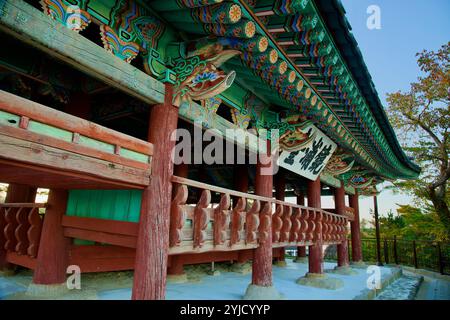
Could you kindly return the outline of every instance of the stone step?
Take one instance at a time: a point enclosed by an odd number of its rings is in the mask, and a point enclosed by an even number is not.
[[[403,275],[401,277],[392,283],[383,290],[374,300],[412,300],[414,299],[421,284],[423,280],[423,276]]]

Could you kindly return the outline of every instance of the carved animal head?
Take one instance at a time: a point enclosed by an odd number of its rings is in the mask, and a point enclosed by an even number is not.
[[[234,50],[221,50],[220,47],[212,46],[205,50],[198,51],[199,55],[193,56],[185,60],[185,67],[193,70],[185,75],[175,90],[174,99],[174,104],[177,105],[184,101],[199,100],[209,99],[221,93],[227,89],[233,84],[236,74],[233,70],[227,74],[223,71],[218,69],[224,62],[235,56],[240,54],[240,51]]]
[[[306,148],[310,146],[313,142],[316,136],[317,131],[306,130],[310,123],[311,122],[304,122],[300,124],[293,124],[293,128],[287,129],[287,131],[280,137],[279,142],[280,148],[285,151],[292,152],[298,151]]]

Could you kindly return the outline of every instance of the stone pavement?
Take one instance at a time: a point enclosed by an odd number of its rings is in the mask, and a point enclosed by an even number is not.
[[[416,300],[450,300],[450,281],[440,279],[436,279],[425,277],[424,281],[416,297]]]
[[[423,276],[407,275],[403,275],[383,290],[374,300],[412,300],[414,299],[419,288],[423,280]]]

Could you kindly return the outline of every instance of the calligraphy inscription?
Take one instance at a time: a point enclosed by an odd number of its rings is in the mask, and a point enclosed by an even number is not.
[[[312,144],[308,147],[299,151],[291,152],[283,151],[278,161],[279,166],[283,167],[307,178],[315,181],[325,167],[331,157],[337,146],[334,142],[314,126],[310,126],[307,130],[308,134],[312,134],[312,131],[317,130],[316,138]]]

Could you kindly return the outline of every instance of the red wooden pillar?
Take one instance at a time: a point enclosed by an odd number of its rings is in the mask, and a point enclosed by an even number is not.
[[[6,196],[5,201],[5,203],[34,203],[35,201],[37,189],[36,187],[20,184],[9,184],[8,187]]]
[[[276,176],[275,174],[275,198],[278,200],[284,201],[285,199],[286,179],[285,172],[281,170],[280,170]],[[284,247],[280,247],[282,248],[278,248],[279,254],[278,258],[276,258],[276,261],[281,265],[285,264],[285,251]],[[273,249],[276,250],[278,249]]]
[[[334,188],[334,195],[336,214],[341,215],[345,215],[345,189],[343,185],[338,188]],[[345,267],[349,265],[348,252],[348,244],[347,239],[341,243],[337,245],[337,251],[338,267]]]
[[[317,228],[315,232],[317,235],[314,240],[314,244],[309,247],[309,274],[323,274],[323,260],[322,245],[321,224],[317,224],[316,227]],[[321,186],[320,177],[315,181],[308,181],[308,188],[307,192],[308,202],[308,207],[311,207],[319,209],[321,208]]]
[[[355,190],[355,195],[349,195],[349,201],[350,207],[354,208],[354,221],[351,222],[351,233],[352,261],[358,263],[363,261],[362,257],[361,240],[360,232],[359,209],[359,195],[357,190]]]
[[[70,239],[65,237],[63,233],[62,218],[66,211],[68,195],[67,190],[57,189],[50,189],[46,211],[44,217],[38,254],[33,279],[33,283],[47,285],[64,283],[66,279],[66,272],[68,264],[68,254]]]
[[[303,191],[298,191],[297,194],[297,205],[305,206],[305,196]],[[305,258],[306,256],[306,247],[304,246],[300,246],[302,247],[297,247],[297,257],[300,258]]]
[[[132,299],[165,299],[167,265],[169,246],[169,225],[172,188],[171,179],[173,172],[172,152],[176,143],[170,139],[172,132],[177,129],[178,109],[172,103],[173,89],[171,85],[166,85],[166,92],[164,104],[152,106],[149,124],[149,141],[153,143],[152,172],[150,185],[143,191],[136,253],[134,279]]]
[[[6,196],[5,203],[35,203],[36,193],[37,189],[35,187],[31,187],[27,185],[17,184],[9,184],[8,187]],[[6,261],[6,250],[2,247],[0,247],[0,270],[6,270],[11,267]],[[0,231],[3,235],[3,229],[0,228]],[[4,214],[1,211],[0,214]]]
[[[261,287],[272,287],[272,259],[273,255],[272,248],[272,232],[268,231],[266,242],[260,244],[253,252],[252,277],[252,284]],[[273,194],[273,175],[263,174],[261,169],[270,167],[271,163],[262,163],[258,156],[258,162],[256,166],[255,187],[255,194],[263,197],[272,198]],[[268,150],[270,150],[270,143],[268,143]]]

